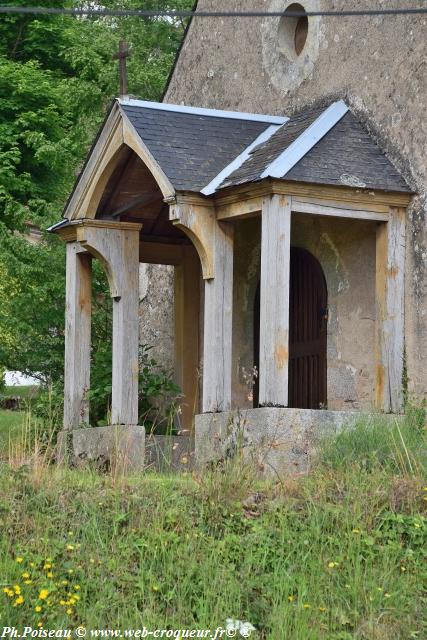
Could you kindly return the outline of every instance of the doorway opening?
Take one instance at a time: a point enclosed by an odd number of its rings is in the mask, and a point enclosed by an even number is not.
[[[328,302],[326,280],[321,266],[317,259],[307,250],[291,246],[290,264],[289,337],[289,375],[288,406],[292,408],[311,409],[327,408],[327,334]],[[260,310],[260,286],[258,285],[254,302],[254,365],[259,372]],[[257,376],[253,392],[253,407],[259,407],[259,385]]]

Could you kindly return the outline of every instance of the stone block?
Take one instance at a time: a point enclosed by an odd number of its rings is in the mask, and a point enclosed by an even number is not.
[[[363,415],[358,412],[298,409],[266,407],[262,408],[197,415],[195,419],[195,443],[196,465],[202,466],[210,462],[223,460],[233,457],[237,451],[241,450],[245,458],[252,463],[262,475],[293,475],[307,472],[318,441],[323,436],[337,432],[345,425],[353,424]]]
[[[62,431],[58,437],[58,461],[68,460],[73,464],[78,465],[87,461],[93,463],[100,469],[113,469],[122,473],[128,474],[143,470],[145,462],[145,428],[141,426],[127,425],[115,425],[111,426],[83,428],[76,429],[71,432]]]

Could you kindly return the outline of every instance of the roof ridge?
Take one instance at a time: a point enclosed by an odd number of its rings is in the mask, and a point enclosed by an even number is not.
[[[231,119],[264,122],[270,124],[283,125],[289,118],[282,116],[276,116],[265,114],[258,114],[246,112],[239,112],[200,107],[196,107],[159,102],[146,101],[128,97],[116,98],[119,105],[126,106],[169,111],[188,114]]]
[[[342,99],[333,103],[322,112],[287,148],[266,167],[260,177],[264,178],[268,177],[283,178],[340,120],[350,110]]]

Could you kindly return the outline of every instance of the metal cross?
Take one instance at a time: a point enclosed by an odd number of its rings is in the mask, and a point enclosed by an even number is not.
[[[124,96],[127,95],[128,88],[127,81],[127,75],[126,58],[130,56],[130,51],[127,44],[125,40],[120,40],[119,45],[119,52],[113,55],[113,59],[118,59],[119,63],[120,92],[120,96]]]

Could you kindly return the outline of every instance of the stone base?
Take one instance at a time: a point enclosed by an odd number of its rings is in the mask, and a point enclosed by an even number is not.
[[[239,450],[263,474],[293,475],[308,472],[317,441],[323,436],[337,432],[345,425],[352,424],[363,416],[358,412],[297,409],[265,407],[264,408],[225,412],[213,414],[203,414],[195,416],[195,446],[196,462],[198,466],[214,461],[220,461],[232,457]]]
[[[145,462],[145,428],[141,426],[113,425],[115,426],[81,428],[70,431],[62,431],[58,434],[57,457],[59,462],[67,460],[72,464],[78,465],[87,462],[93,463],[97,468],[107,470],[111,469],[127,474],[143,470]]]

